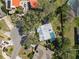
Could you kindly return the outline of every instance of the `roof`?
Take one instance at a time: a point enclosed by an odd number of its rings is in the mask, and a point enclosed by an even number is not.
[[[32,8],[37,8],[38,6],[38,1],[36,0],[29,0],[30,4],[31,4]]]
[[[16,7],[19,7],[20,5],[20,0],[12,0],[12,5]]]
[[[37,29],[37,31],[39,34],[39,40],[42,41],[52,39],[50,40],[54,41],[55,35],[55,34],[52,28],[52,26],[49,22],[49,24],[45,24],[41,26]]]

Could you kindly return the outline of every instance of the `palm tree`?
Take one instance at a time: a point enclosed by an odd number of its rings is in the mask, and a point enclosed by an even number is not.
[[[67,20],[67,18],[65,18],[67,16],[66,13],[64,15],[63,12],[65,12],[67,9],[64,9],[64,7],[66,7],[67,3],[69,0],[66,0],[66,2],[61,6],[57,8],[57,10],[56,10],[56,15],[58,15],[59,14],[60,15],[60,23],[61,23],[61,26],[60,27],[61,27],[61,36],[62,36],[62,41],[64,43],[64,34],[63,33],[64,33],[64,29],[63,28],[64,28],[64,21]],[[64,11],[64,10],[66,10]]]

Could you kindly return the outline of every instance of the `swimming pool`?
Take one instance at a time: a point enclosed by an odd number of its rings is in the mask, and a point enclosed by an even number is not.
[[[55,34],[56,33],[52,32],[50,34],[51,39],[50,40],[52,43],[55,39]]]

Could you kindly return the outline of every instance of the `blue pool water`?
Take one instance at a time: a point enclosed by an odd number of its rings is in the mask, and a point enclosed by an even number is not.
[[[51,39],[50,41],[53,42],[55,39],[55,33],[53,32],[50,33]]]

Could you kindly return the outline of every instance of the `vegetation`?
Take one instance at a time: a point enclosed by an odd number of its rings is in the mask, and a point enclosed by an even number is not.
[[[62,39],[61,38],[57,38],[56,41],[59,48],[59,50],[62,46]]]
[[[23,9],[20,7],[16,8],[16,9],[15,13],[18,14],[19,14],[23,13]]]
[[[11,56],[13,50],[13,46],[9,46],[7,49],[6,54],[9,56]]]
[[[2,55],[2,51],[0,49],[0,59],[4,59]]]
[[[49,23],[50,22],[51,23],[53,27],[55,32],[60,32],[61,35],[58,34],[57,37],[58,39],[57,40],[58,46],[61,48],[55,49],[55,55],[53,55],[54,57],[54,59],[57,59],[55,58],[60,59],[68,59],[70,58],[64,58],[70,55],[66,55],[69,53],[69,54],[74,54],[75,57],[75,51],[72,53],[72,51],[67,51],[67,50],[72,48],[73,47],[72,43],[73,39],[68,36],[72,35],[74,35],[70,32],[71,30],[73,28],[71,28],[70,24],[73,25],[69,22],[71,18],[67,16],[70,16],[69,11],[70,13],[70,9],[68,5],[66,4],[62,9],[62,3],[63,5],[65,1],[63,0],[57,0],[53,2],[50,3],[48,0],[39,0],[39,4],[40,2],[39,7],[38,9],[34,9],[33,11],[33,9],[28,11],[26,15],[22,17],[20,17],[20,19],[18,19],[18,17],[15,15],[18,13],[22,13],[22,9],[18,8],[17,9],[15,14],[11,15],[13,22],[13,23],[17,24],[17,20],[20,20],[21,20],[23,27],[22,26],[24,33],[24,34],[28,36],[27,39],[27,41],[25,45],[24,43],[24,48],[27,49],[30,45],[31,44],[39,44],[40,43],[38,39],[39,39],[39,37],[36,31],[37,28],[41,25],[42,25],[42,22],[47,19]],[[31,59],[33,56],[33,52],[27,56],[29,56]],[[62,34],[64,38],[64,41],[61,40],[63,39],[58,37],[61,37]],[[55,48],[54,47],[53,43],[52,45],[51,43],[51,49]],[[78,20],[79,19],[77,19],[76,23],[79,27]],[[58,31],[57,27],[58,25],[60,29]],[[70,59],[73,58],[73,57],[72,55]],[[66,31],[67,33],[68,34],[65,33]],[[68,24],[68,28],[67,26]],[[68,30],[69,28],[70,30]],[[74,36],[70,36],[72,37]],[[66,40],[65,38],[66,36]],[[61,44],[63,43],[63,45]],[[61,46],[62,45],[62,48]]]
[[[50,47],[51,45],[51,49],[52,51],[55,47],[53,43],[51,43]]]
[[[28,59],[28,57],[27,56],[29,51],[28,51],[23,48],[21,48],[19,52],[19,56],[23,59]],[[30,50],[30,52],[31,52],[31,51]]]
[[[7,11],[5,6],[2,6],[1,8],[4,13],[7,14],[8,14],[8,9]]]
[[[70,34],[70,35],[73,35],[73,32],[71,33],[71,31],[73,31],[72,29],[74,29],[74,23],[73,20],[71,18],[69,13],[70,12],[70,8],[68,7],[68,5],[64,5],[63,7],[58,7],[56,11],[56,16],[58,13],[59,21],[61,25],[60,25],[60,29],[59,32],[63,32],[62,36],[63,35],[64,41],[61,41],[62,40],[62,38],[59,40],[59,39],[57,40],[59,47],[62,43],[63,42],[63,44],[62,47],[55,50],[55,55],[54,55],[54,59],[72,59],[72,58],[75,59],[75,56],[76,56],[76,51],[72,51],[68,49],[73,49],[73,47],[74,45],[73,45],[73,42],[74,42],[74,36],[71,36],[72,38],[70,38],[70,36],[68,37],[67,35]],[[71,27],[68,27],[70,25]],[[70,21],[70,19],[72,20]],[[69,24],[69,25],[66,24]],[[67,29],[66,26],[67,26]],[[70,29],[70,30],[67,30]],[[67,31],[69,31],[67,32]],[[66,34],[66,33],[68,33]],[[71,25],[70,25],[71,24]],[[73,24],[73,25],[72,24]],[[61,36],[60,37],[61,37]],[[74,56],[73,56],[74,55]]]
[[[0,20],[0,29],[5,31],[9,31],[9,29],[3,20]]]
[[[1,0],[0,1],[0,7],[5,14],[8,14],[8,10],[6,10],[6,8],[5,1]]]
[[[33,58],[34,52],[32,52],[28,54],[28,57],[31,59]]]
[[[42,1],[42,0],[39,0],[39,3],[40,4],[39,6],[38,9],[35,9],[35,10],[29,10],[29,12],[27,12],[27,14],[25,16],[22,17],[22,21],[24,26],[23,26],[23,31],[28,34],[28,38],[27,38],[28,39],[27,42],[28,43],[27,46],[29,46],[30,44],[38,44],[39,43],[39,40],[38,40],[39,38],[38,35],[36,34],[36,29],[41,25],[44,23],[42,23],[45,20],[47,19],[48,20],[48,22],[51,22],[54,18],[53,17],[56,16],[54,15],[55,12],[54,11],[55,11],[55,9],[59,6],[55,7],[55,4],[54,3],[58,1],[55,1],[55,2],[50,3],[48,0],[44,0]],[[35,31],[35,33],[30,34],[29,32],[31,32],[31,31]],[[52,5],[54,5],[52,6]],[[53,7],[51,8],[51,7]],[[41,3],[41,4],[40,3]]]
[[[75,19],[75,23],[78,28],[79,26],[79,17],[76,17]]]

